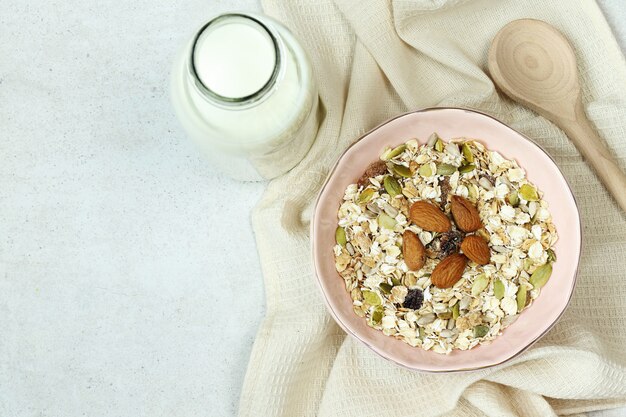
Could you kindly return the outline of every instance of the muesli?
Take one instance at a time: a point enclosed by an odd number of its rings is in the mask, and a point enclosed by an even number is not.
[[[413,346],[446,354],[455,349],[465,350],[492,340],[517,319],[518,315],[534,301],[550,277],[556,257],[553,247],[557,239],[557,233],[541,191],[526,179],[526,173],[516,162],[488,149],[477,140],[461,138],[445,142],[434,133],[423,146],[415,139],[383,152],[380,160],[372,164],[357,182],[348,186],[339,210],[334,251],[337,270],[343,279],[352,299],[355,314],[366,319],[368,325]]]

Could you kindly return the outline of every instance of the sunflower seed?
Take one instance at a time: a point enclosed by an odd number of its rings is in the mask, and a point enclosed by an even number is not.
[[[426,145],[429,147],[433,147],[437,141],[438,140],[438,136],[436,133],[432,133],[429,138]]]
[[[373,202],[371,202],[365,207],[373,213],[378,214],[381,212],[381,208],[375,203]]]
[[[432,313],[430,313],[420,317],[417,321],[417,324],[420,326],[425,326],[435,321],[436,315]]]
[[[479,185],[488,191],[493,190],[493,184],[484,176],[479,179]]]
[[[504,317],[501,321],[501,323],[503,327],[507,327],[514,323],[518,318],[520,316],[517,314],[513,315],[512,315]]]
[[[399,211],[386,202],[383,207],[384,210],[386,214],[388,214],[390,217],[395,218],[399,213]]]
[[[460,311],[461,310],[467,310],[471,304],[472,298],[468,296],[466,296],[462,298],[459,304]]]
[[[451,330],[445,329],[447,330],[443,330],[440,332],[440,336],[446,338],[450,338],[454,336],[456,334]]]

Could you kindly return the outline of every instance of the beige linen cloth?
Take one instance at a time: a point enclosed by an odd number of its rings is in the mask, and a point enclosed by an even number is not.
[[[560,29],[573,44],[578,60],[587,113],[624,169],[626,158],[626,63],[599,8],[592,0],[393,0],[263,0],[265,12],[286,24],[299,38],[310,55],[318,81],[323,120],[315,144],[302,162],[289,173],[273,181],[252,215],[266,285],[267,313],[254,345],[240,401],[240,416],[359,416],[536,416],[569,415],[626,405],[626,218],[562,132],[549,122],[503,97],[494,87],[485,70],[489,42],[503,25],[514,19],[530,17],[545,20]],[[489,369],[459,374],[441,375],[410,372],[382,359],[340,330],[327,312],[313,277],[309,240],[309,220],[315,198],[331,166],[350,142],[393,115],[429,106],[458,106],[481,109],[531,137],[553,156],[565,174],[578,200],[584,225],[584,247],[576,292],[568,309],[558,324],[528,351],[505,364]]]

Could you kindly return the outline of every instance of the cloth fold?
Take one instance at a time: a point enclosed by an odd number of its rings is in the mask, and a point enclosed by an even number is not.
[[[587,113],[624,169],[626,161],[626,63],[600,10],[592,0],[525,0],[392,0],[263,0],[264,11],[289,26],[309,53],[319,87],[321,125],[315,143],[304,160],[289,173],[271,182],[252,216],[265,282],[268,309],[254,345],[240,401],[240,416],[457,416],[536,416],[567,415],[626,405],[626,285],[626,219],[567,137],[551,123],[500,95],[487,75],[486,58],[491,38],[509,21],[525,17],[541,19],[557,27],[572,42],[577,58]],[[344,149],[360,135],[400,112],[439,105],[474,108],[492,115],[535,140],[554,157],[569,181],[579,203],[584,229],[584,247],[578,283],[571,305],[557,325],[530,350],[503,365],[479,371],[446,375],[423,374],[402,369],[384,360],[342,332],[327,313],[312,274],[308,222],[314,200],[330,168]]]

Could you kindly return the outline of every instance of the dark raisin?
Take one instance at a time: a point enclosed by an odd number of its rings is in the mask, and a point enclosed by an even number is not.
[[[441,195],[440,207],[444,210],[448,200],[448,195],[451,190],[451,187],[449,181],[449,177],[445,176],[443,179],[440,183]]]
[[[463,234],[457,230],[452,230],[449,232],[443,233],[439,238],[439,253],[438,258],[442,259],[446,258],[450,254],[458,252],[461,243],[463,238]]]
[[[422,306],[423,300],[423,294],[421,290],[417,289],[410,289],[407,294],[403,303],[403,307],[412,309],[417,310]]]
[[[379,175],[385,174],[387,171],[387,166],[385,161],[380,160],[371,164],[370,164],[361,177],[358,179],[357,184],[359,186],[367,186],[369,183],[369,178],[375,177]]]

